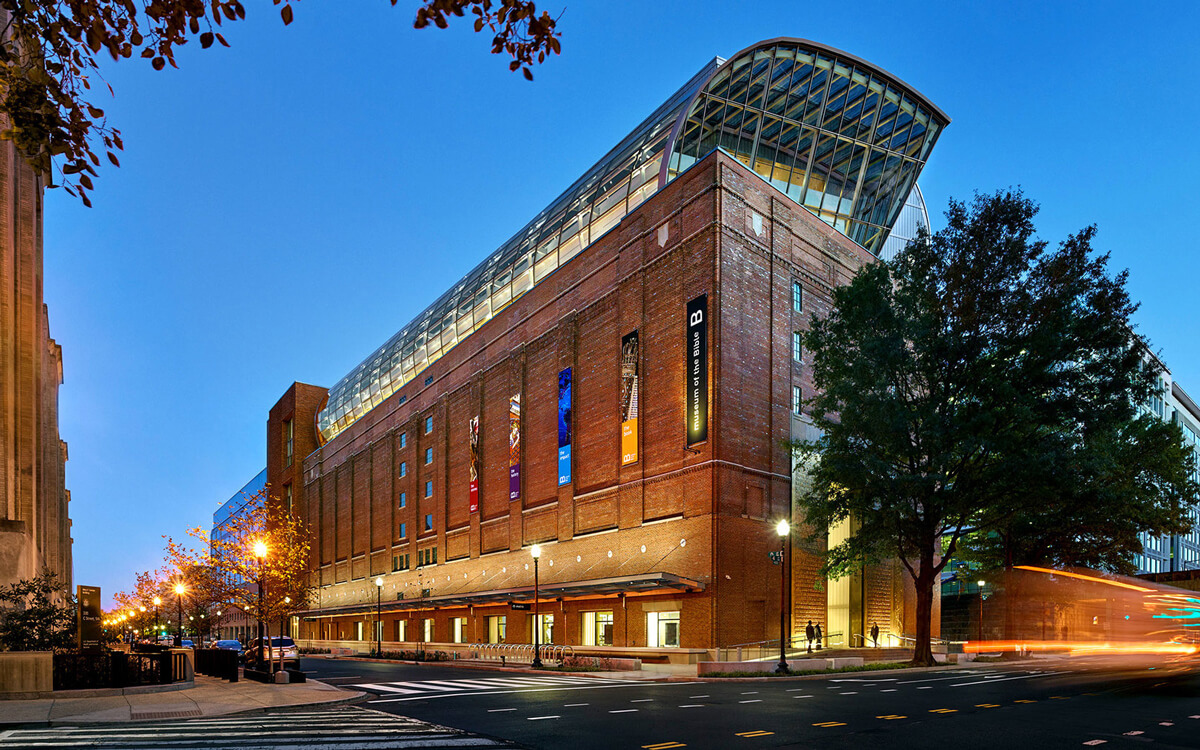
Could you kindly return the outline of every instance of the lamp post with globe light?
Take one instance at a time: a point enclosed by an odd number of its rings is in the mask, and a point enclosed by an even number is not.
[[[258,637],[257,660],[259,670],[263,670],[263,642],[265,583],[265,558],[267,554],[267,545],[261,540],[257,540],[253,546],[254,554],[259,562],[259,584],[257,633]]]
[[[376,650],[376,656],[382,658],[381,638],[382,638],[381,601],[381,595],[383,584],[383,580],[382,576],[378,576],[375,580],[377,592],[377,615],[375,627],[377,639]]]
[[[535,644],[534,658],[531,666],[534,668],[542,668],[542,663],[540,657],[540,642],[541,628],[539,598],[539,580],[538,565],[541,554],[541,550],[540,546],[535,544],[531,549],[531,553],[534,563],[535,580],[534,601],[534,628]]]
[[[153,602],[155,609],[155,640],[157,644],[160,633],[159,608],[162,601],[160,597],[156,596],[153,598]]]
[[[174,587],[174,591],[177,597],[177,615],[178,621],[174,645],[177,648],[182,646],[182,597],[186,591],[186,588],[182,582],[177,582]]]
[[[984,588],[987,583],[983,580],[978,581],[980,593],[979,627],[978,625],[979,640],[982,644],[983,638],[983,628],[984,606]]]
[[[775,671],[780,674],[787,673],[789,670],[786,659],[787,630],[787,603],[789,568],[787,558],[787,550],[790,531],[790,525],[787,520],[780,520],[775,528],[781,540],[780,558],[781,572],[780,649],[780,659]]]

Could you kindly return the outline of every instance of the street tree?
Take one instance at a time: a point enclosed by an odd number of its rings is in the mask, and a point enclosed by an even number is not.
[[[312,594],[309,565],[312,534],[308,525],[271,494],[269,486],[247,498],[245,509],[224,524],[222,534],[213,538],[202,528],[189,529],[187,534],[199,543],[188,544],[167,538],[167,556],[197,600],[206,602],[206,610],[232,605],[265,623],[268,634],[271,625],[305,606]]]
[[[102,81],[97,58],[107,56],[114,61],[136,57],[147,60],[154,70],[177,66],[176,49],[194,40],[204,48],[229,45],[220,30],[225,25],[245,18],[245,6],[237,0],[0,0],[0,113],[5,121],[0,138],[11,140],[34,169],[52,182],[56,161],[60,169],[61,186],[88,206],[102,151],[112,166],[120,166],[116,153],[124,149],[120,131],[111,125],[92,95],[93,83]],[[556,19],[545,12],[538,13],[534,0],[419,0],[414,26],[446,28],[451,17],[474,16],[474,31],[492,33],[491,52],[510,56],[509,70],[521,70],[526,79],[532,79],[531,66],[560,51]],[[286,26],[294,20],[293,0],[272,0]]]
[[[949,205],[946,228],[933,235],[923,231],[893,262],[869,264],[847,285],[836,289],[828,318],[814,319],[802,342],[811,354],[816,395],[806,403],[820,437],[798,443],[799,507],[816,533],[846,523],[855,533],[826,552],[824,571],[833,578],[892,556],[899,559],[916,584],[914,664],[931,664],[931,612],[935,581],[966,533],[995,531],[1024,513],[1062,514],[1058,520],[1096,521],[1087,504],[1102,503],[1104,512],[1126,517],[1104,560],[1130,551],[1133,530],[1178,528],[1195,491],[1180,453],[1170,451],[1168,433],[1137,414],[1157,386],[1159,367],[1129,321],[1136,307],[1125,290],[1126,273],[1109,274],[1108,257],[1093,250],[1094,227],[1085,228],[1052,250],[1034,235],[1035,204],[1018,191],[1002,191]],[[1112,527],[1076,530],[1075,546],[1085,548]]]
[[[0,589],[0,650],[13,651],[59,651],[76,647],[76,602],[56,574],[47,569],[32,578],[22,580]]]

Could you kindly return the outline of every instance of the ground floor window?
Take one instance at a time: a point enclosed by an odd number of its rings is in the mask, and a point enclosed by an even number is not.
[[[506,616],[501,615],[499,616],[490,616],[487,618],[488,630],[488,642],[493,644],[504,643],[506,639]]]
[[[375,622],[375,640],[382,642],[383,638],[383,622],[384,621],[380,620]]]
[[[598,612],[583,612],[583,621],[582,646],[602,646],[613,645],[613,624],[614,620],[612,611],[602,611]]]
[[[434,628],[434,620],[430,618],[423,620],[424,636],[424,641],[429,642],[433,642]]]
[[[679,647],[679,634],[680,614],[677,610],[670,612],[653,612],[647,613],[647,647]]]
[[[465,638],[464,634],[465,628],[465,618],[460,617],[456,617],[450,619],[451,629],[451,642],[456,643],[465,643]]]
[[[355,624],[355,632],[356,634],[355,639],[359,641],[364,641],[363,633],[364,635],[364,623],[361,621],[357,621]]]
[[[530,644],[534,642],[534,633],[541,633],[538,642],[541,644],[546,644],[553,643],[553,636],[554,616],[551,614],[539,614],[530,618],[529,640]]]
[[[401,642],[407,640],[407,634],[406,632],[407,620],[397,620],[395,623],[395,640]]]

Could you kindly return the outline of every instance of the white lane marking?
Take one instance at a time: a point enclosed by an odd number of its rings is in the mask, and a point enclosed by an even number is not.
[[[848,692],[843,692],[839,694],[841,695],[854,695],[858,694],[857,691],[846,691]]]
[[[488,712],[503,712],[516,711],[516,708],[502,708],[498,709],[489,709]]]
[[[548,716],[527,717],[527,720],[538,720],[555,719],[562,718],[557,715],[550,715]]]
[[[851,678],[842,678],[830,680],[834,682],[866,682],[870,683],[885,682],[894,682],[898,678],[879,678],[873,679]]]
[[[811,698],[814,696],[810,695],[801,695],[797,696],[793,697],[797,699],[807,698]]]
[[[633,700],[628,701],[632,703],[645,702],[651,702],[655,699],[635,699]]]
[[[740,700],[739,703],[742,704],[755,703],[762,702],[762,700],[760,699],[751,699],[747,700]]]
[[[577,707],[588,706],[591,704],[587,703],[574,703],[572,704],[564,704],[564,707]]]
[[[1129,736],[1139,736],[1145,733],[1141,730],[1135,730],[1133,731],[1125,732],[1124,735]]]
[[[678,706],[680,708],[686,708],[703,707],[703,704],[687,704]]]
[[[1108,743],[1107,740],[1097,739],[1086,741],[1081,744],[1087,746],[1094,746]]]
[[[1066,673],[1066,670],[1059,672],[1050,672],[1035,674],[1030,674],[1004,678],[1000,680],[987,681],[983,680],[973,682],[959,683],[953,684],[949,687],[956,687],[983,684],[993,684],[999,681],[1005,681],[1023,679],[1028,679],[1051,676]]]
[[[711,696],[707,695],[695,695],[689,696],[690,699],[707,698]]]
[[[402,694],[413,694],[418,693],[421,691],[410,689],[394,687],[384,684],[378,684],[369,683],[353,685],[356,687],[383,692],[397,693]]]
[[[638,712],[638,709],[622,709],[620,710],[610,710],[609,713],[614,714],[619,713]]]
[[[796,688],[792,689],[787,689],[786,692],[799,692],[805,690],[804,688]]]
[[[919,686],[915,689],[931,689],[934,687],[932,686]]]
[[[747,695],[758,694],[758,691],[745,691],[740,694]]]
[[[1165,722],[1159,722],[1160,727],[1161,726],[1174,726],[1174,722],[1169,722],[1163,721]]]
[[[894,688],[890,688],[892,689],[884,689],[880,691],[884,693],[889,692],[897,692],[898,690]]]
[[[367,702],[372,704],[379,703],[404,702],[418,700],[429,700],[443,698],[472,697],[486,695],[507,694],[533,692],[619,688],[635,687],[638,683],[622,683],[620,684],[604,684],[580,686],[558,686],[538,688],[533,687],[518,689],[487,691],[457,691],[453,693],[443,693],[397,698],[376,699]],[[658,683],[659,686],[675,684],[684,685],[689,683]]]
[[[1194,719],[1200,719],[1200,715],[1191,715],[1187,718]]]
[[[981,676],[984,674],[997,674],[993,672],[981,673],[978,675],[965,675],[961,674],[954,676],[914,680],[900,681],[896,683],[897,685],[923,683],[923,682],[942,681],[958,679],[964,679],[964,677],[972,676]]]
[[[392,682],[386,684],[400,687],[411,688],[417,690],[430,690],[446,692],[453,691],[458,691],[462,689],[460,688],[432,685],[422,682]]]

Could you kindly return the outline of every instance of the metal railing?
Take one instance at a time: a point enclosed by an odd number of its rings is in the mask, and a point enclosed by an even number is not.
[[[470,647],[471,658],[509,663],[532,663],[535,655],[535,648],[534,644],[514,643],[495,644],[489,643],[474,643]],[[543,660],[563,663],[574,655],[574,648],[568,645],[544,644],[540,647],[540,655]]]
[[[141,652],[129,652],[112,651],[94,654],[62,653],[53,655],[53,690],[108,688],[120,688],[147,685],[166,684],[186,680],[188,675],[186,654],[181,651]]]
[[[239,678],[239,661],[238,652],[226,649],[208,648],[210,649],[195,649],[194,654],[194,668],[196,673],[224,679],[233,682],[237,682]]]

